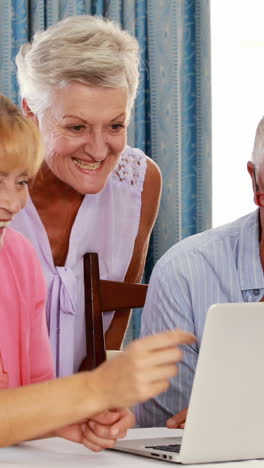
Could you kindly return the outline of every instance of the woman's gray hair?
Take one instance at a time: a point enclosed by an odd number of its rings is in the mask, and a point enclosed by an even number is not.
[[[264,161],[264,118],[263,116],[257,127],[255,137],[252,155],[252,160],[254,163],[256,167],[256,169],[258,169],[263,165]]]
[[[130,112],[136,96],[139,79],[139,47],[136,39],[113,22],[97,16],[82,15],[69,17],[60,21],[46,30],[35,34],[31,43],[23,44],[16,58],[17,71],[21,97],[26,99],[30,108],[34,113],[38,114],[45,110],[51,103],[52,91],[65,86],[74,80],[90,85],[96,85],[115,88],[126,87],[128,91],[128,107]]]

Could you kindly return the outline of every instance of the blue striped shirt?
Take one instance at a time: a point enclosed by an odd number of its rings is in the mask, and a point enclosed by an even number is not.
[[[253,302],[258,301],[264,296],[264,277],[261,263],[259,245],[259,210],[226,225],[187,238],[176,244],[157,262],[151,277],[146,303],[143,311],[141,335],[145,336],[169,329],[180,328],[190,331],[198,338],[195,345],[184,347],[184,356],[183,361],[179,366],[178,376],[172,379],[170,388],[167,392],[136,407],[137,424],[142,427],[165,425],[168,418],[188,406],[207,311],[210,305],[217,303],[238,302]]]

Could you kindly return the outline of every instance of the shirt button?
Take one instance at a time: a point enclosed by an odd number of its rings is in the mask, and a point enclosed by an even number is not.
[[[254,289],[253,292],[254,295],[257,296],[258,296],[260,291],[258,290],[260,289]]]

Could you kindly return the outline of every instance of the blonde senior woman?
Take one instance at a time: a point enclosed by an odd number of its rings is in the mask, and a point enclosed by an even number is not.
[[[35,246],[45,274],[48,286],[47,320],[57,376],[65,376],[77,371],[86,354],[83,266],[82,260],[85,252],[99,252],[101,278],[120,281],[139,282],[143,271],[151,232],[158,210],[161,187],[161,176],[157,165],[140,150],[127,146],[127,129],[138,86],[139,76],[139,47],[136,39],[112,22],[96,17],[84,15],[66,18],[43,32],[36,33],[31,43],[21,47],[16,60],[23,110],[27,117],[35,121],[41,131],[45,148],[45,159],[40,171],[29,188],[30,198],[26,208],[20,212],[12,226],[25,235]],[[119,349],[128,323],[128,313],[113,317],[113,313],[108,313],[103,316],[105,333],[107,349]]]
[[[95,451],[112,447],[116,439],[124,436],[127,428],[134,424],[134,418],[125,408],[167,389],[169,380],[176,372],[176,363],[181,357],[181,351],[177,345],[192,340],[192,336],[180,331],[169,332],[134,342],[119,356],[103,364],[93,371],[53,380],[54,373],[45,315],[45,283],[38,258],[34,249],[22,235],[9,227],[10,223],[25,205],[28,197],[28,185],[42,162],[42,149],[37,128],[29,119],[25,118],[7,98],[0,96],[0,282],[1,286],[0,319],[0,447],[36,437],[56,435],[80,443]],[[119,410],[112,410],[118,406]]]

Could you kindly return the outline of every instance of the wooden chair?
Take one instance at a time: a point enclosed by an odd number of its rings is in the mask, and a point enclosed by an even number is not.
[[[120,313],[124,310],[144,306],[147,290],[147,284],[139,284],[113,281],[100,279],[98,253],[88,253],[84,255],[84,276],[85,298],[86,334],[86,340],[87,354],[80,367],[79,371],[94,369],[106,359],[105,343],[103,329],[103,312],[112,311]]]

